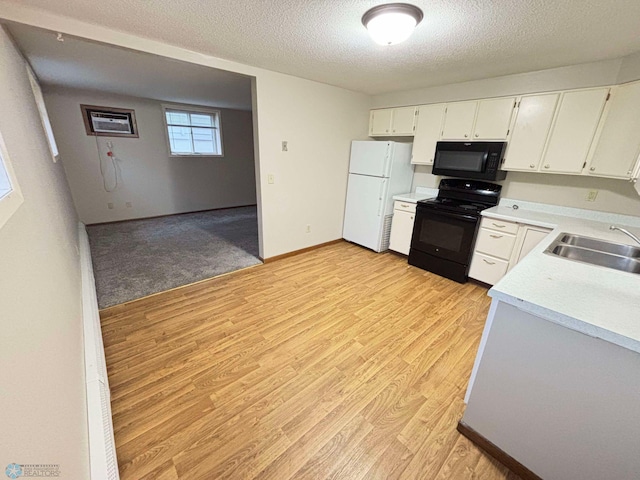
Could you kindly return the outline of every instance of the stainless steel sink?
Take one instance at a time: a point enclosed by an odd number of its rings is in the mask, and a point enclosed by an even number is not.
[[[561,240],[562,244],[566,244],[581,247],[602,252],[634,258],[640,258],[640,248],[634,247],[629,245],[610,242],[592,238],[569,234],[564,234]]]
[[[565,233],[561,233],[551,245],[546,249],[544,253],[561,257],[574,261],[610,268],[631,273],[640,274],[640,248],[627,245],[609,242],[593,238]]]

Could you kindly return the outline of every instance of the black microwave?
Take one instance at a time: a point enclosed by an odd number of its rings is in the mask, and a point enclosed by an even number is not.
[[[506,146],[506,142],[437,142],[432,174],[437,175],[473,179],[496,181],[505,179],[507,173],[500,169]]]

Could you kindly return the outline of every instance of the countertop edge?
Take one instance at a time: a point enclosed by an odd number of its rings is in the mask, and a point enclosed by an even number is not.
[[[491,288],[488,293],[491,298],[501,301],[540,318],[589,336],[603,340],[638,353],[640,353],[640,342],[631,338],[619,334],[610,330],[605,329],[584,321],[526,301]]]

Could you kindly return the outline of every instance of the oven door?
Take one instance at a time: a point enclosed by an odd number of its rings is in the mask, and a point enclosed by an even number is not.
[[[479,220],[478,216],[439,210],[418,205],[412,238],[411,248],[433,256],[468,266]]]

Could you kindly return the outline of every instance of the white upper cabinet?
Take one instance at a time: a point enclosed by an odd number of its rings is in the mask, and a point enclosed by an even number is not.
[[[370,130],[369,134],[372,136],[389,136],[392,128],[393,109],[379,109],[370,111]]]
[[[411,163],[416,164],[429,165],[433,164],[436,145],[440,137],[445,109],[446,104],[433,104],[431,105],[425,105],[418,107],[417,121],[413,145]]]
[[[472,132],[475,119],[478,101],[471,101],[469,102],[460,102],[450,103],[446,105],[446,110],[443,130],[442,135],[442,140],[470,140],[472,137]]]
[[[417,107],[413,106],[409,107],[405,107],[370,110],[370,123],[369,136],[413,136],[415,131],[415,127]]]
[[[472,140],[503,140],[507,138],[508,132],[516,101],[515,97],[509,97],[505,98],[489,99],[479,101],[473,136]]]
[[[392,116],[392,135],[414,136],[417,107],[410,107],[394,108]]]
[[[442,136],[442,140],[506,140],[515,103],[515,97],[502,98],[463,102],[447,103]]]
[[[582,170],[594,138],[610,88],[595,89],[571,91],[562,93],[543,159],[541,171],[555,173],[579,174]]]
[[[521,97],[518,107],[511,137],[508,143],[508,148],[503,166],[503,170],[537,171],[539,167],[560,94],[550,94],[525,96]]]
[[[616,178],[631,178],[640,152],[640,81],[612,88],[609,104],[599,136],[596,140],[596,146],[587,171],[591,175],[604,176]]]

